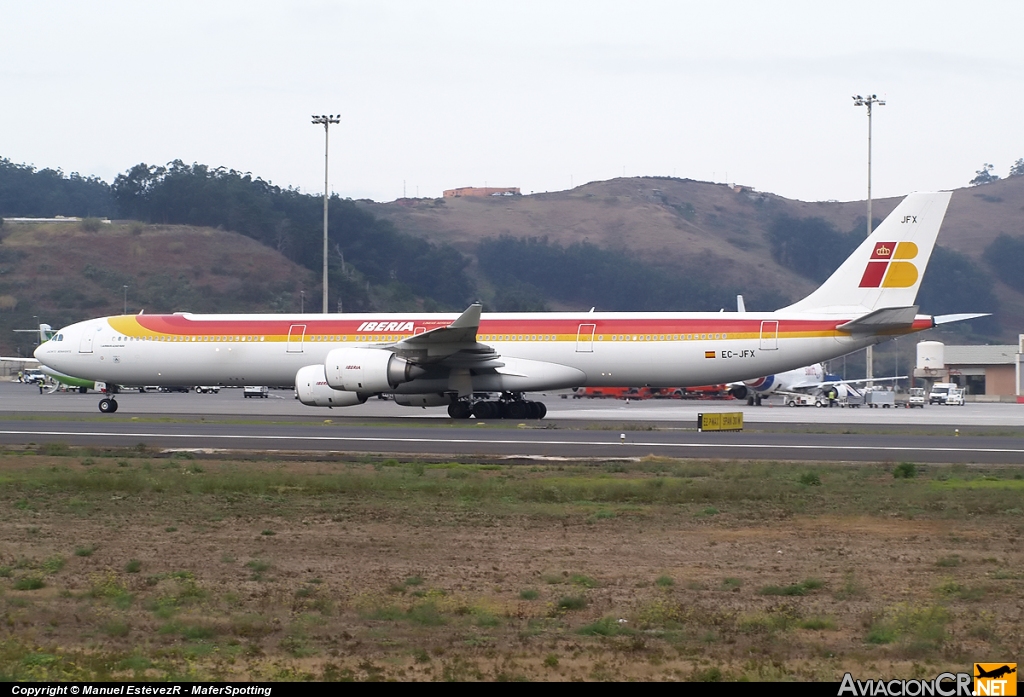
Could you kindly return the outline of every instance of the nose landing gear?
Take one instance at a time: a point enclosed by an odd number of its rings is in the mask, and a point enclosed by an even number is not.
[[[99,408],[100,412],[105,413],[113,413],[117,411],[118,405],[115,399],[111,398],[105,398],[99,401]]]

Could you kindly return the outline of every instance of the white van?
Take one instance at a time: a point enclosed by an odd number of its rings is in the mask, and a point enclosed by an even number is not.
[[[929,404],[946,404],[951,389],[957,389],[957,385],[954,383],[935,383],[933,386],[929,395]]]
[[[266,386],[245,386],[243,389],[243,398],[268,398],[269,392],[269,388]]]

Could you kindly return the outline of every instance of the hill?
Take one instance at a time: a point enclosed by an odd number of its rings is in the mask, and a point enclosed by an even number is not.
[[[92,317],[123,312],[126,286],[128,312],[261,312],[300,311],[301,291],[306,289],[306,309],[319,310],[319,281],[314,273],[294,263],[270,248],[242,234],[202,227],[150,225],[132,222],[107,225],[72,223],[40,224],[6,222],[0,230],[0,348],[4,355],[30,355],[36,343],[32,335],[12,333],[13,329],[33,328],[41,321],[56,327]]]
[[[770,235],[774,223],[780,219],[821,221],[853,239],[861,239],[866,226],[866,202],[800,202],[742,187],[672,178],[625,178],[590,183],[567,191],[521,196],[438,199],[404,199],[384,204],[359,202],[366,210],[393,223],[400,230],[440,244],[448,243],[475,260],[469,269],[485,287],[488,281],[476,255],[481,242],[508,236],[519,239],[546,238],[549,243],[564,246],[587,243],[640,260],[654,269],[669,269],[678,274],[708,276],[709,270],[717,283],[739,288],[745,295],[796,300],[818,284],[775,260]],[[990,339],[1013,340],[1024,327],[1024,294],[998,279],[983,254],[1001,233],[1024,242],[1024,177],[1016,177],[977,187],[955,190],[938,244],[972,262],[991,285],[998,305],[998,324],[983,331]],[[878,221],[892,211],[902,198],[875,199],[872,216]],[[924,281],[952,296],[958,292],[954,273],[948,279],[935,278],[937,271]],[[982,296],[965,284],[960,301],[968,304]],[[934,310],[924,305],[923,312],[964,311]],[[938,267],[935,258],[929,272]],[[922,304],[928,298],[922,288]],[[988,306],[972,309],[988,312]]]

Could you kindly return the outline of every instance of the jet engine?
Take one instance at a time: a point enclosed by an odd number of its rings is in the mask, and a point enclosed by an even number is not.
[[[328,352],[326,359],[326,380],[328,385],[337,390],[372,393],[388,392],[398,385],[412,380],[426,373],[424,369],[387,350],[363,348],[342,348]]]
[[[744,384],[740,386],[736,386],[729,390],[729,395],[736,399],[741,400],[746,399],[751,392]]]
[[[297,372],[295,380],[296,392],[301,403],[308,406],[333,407],[353,406],[365,402],[369,393],[360,394],[355,392],[335,390],[328,385],[325,374],[325,367],[321,365],[311,365],[302,368]]]

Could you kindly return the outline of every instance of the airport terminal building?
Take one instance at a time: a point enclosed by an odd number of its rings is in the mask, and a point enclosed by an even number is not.
[[[967,389],[967,397],[977,401],[1020,401],[1024,396],[1022,385],[1021,364],[1024,351],[1024,333],[1018,337],[1018,345],[945,345],[940,342],[919,342],[918,347],[918,359],[914,377],[937,382],[954,382]]]

